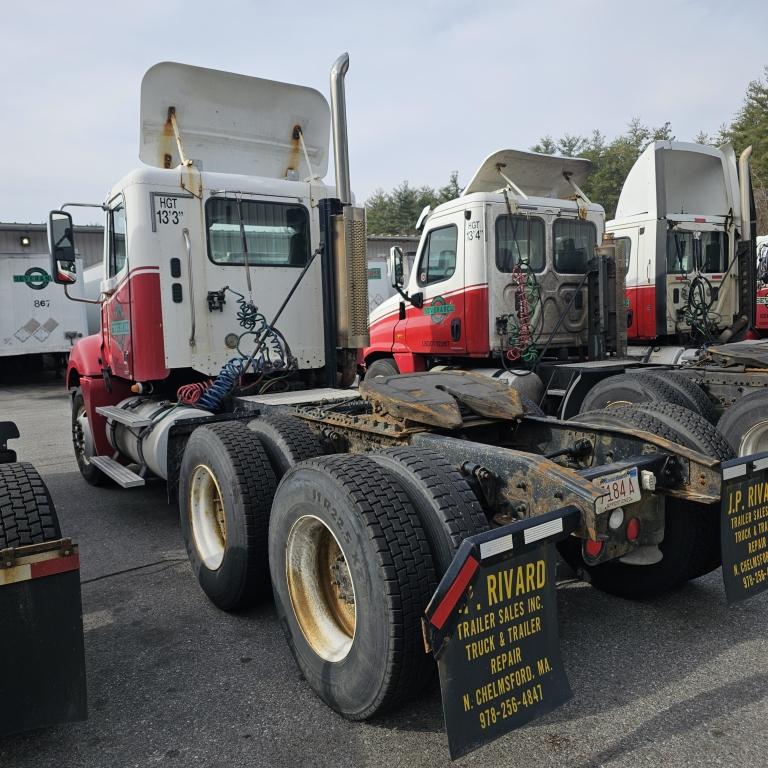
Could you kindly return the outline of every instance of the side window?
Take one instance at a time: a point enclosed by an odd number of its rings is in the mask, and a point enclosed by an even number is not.
[[[496,264],[499,271],[509,273],[518,264],[522,262],[535,272],[543,271],[545,263],[545,227],[542,219],[519,215],[501,215],[496,218],[495,231],[496,239],[495,254]]]
[[[596,229],[593,223],[574,219],[557,219],[553,226],[554,252],[554,266],[556,271],[562,274],[584,274],[587,270],[587,263],[594,254],[596,242]]]
[[[126,222],[124,205],[122,203],[110,211],[109,218],[109,277],[117,275],[122,270],[125,265],[127,256],[126,239]]]
[[[422,254],[419,266],[418,283],[420,287],[445,280],[453,276],[456,268],[458,233],[457,225],[450,225],[442,228],[435,229],[428,233],[427,238]]]
[[[631,254],[631,238],[626,236],[622,237],[615,237],[613,242],[622,247],[625,264],[625,272],[628,273],[630,264]]]

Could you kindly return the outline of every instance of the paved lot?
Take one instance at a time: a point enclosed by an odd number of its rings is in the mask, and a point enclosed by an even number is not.
[[[44,380],[23,385],[0,383],[0,419],[15,418],[23,434],[16,446],[21,458],[37,464],[54,497],[65,533],[80,542],[90,718],[88,722],[33,732],[0,741],[0,765],[15,768],[137,766],[355,766],[439,766],[449,764],[438,690],[396,714],[367,724],[348,723],[326,708],[303,682],[285,644],[271,604],[240,616],[226,615],[210,605],[194,582],[183,552],[175,509],[167,506],[162,485],[128,491],[92,488],[81,479],[70,450],[68,399],[58,383]],[[719,572],[692,583],[671,597],[648,604],[635,604],[609,597],[579,583],[563,583],[559,592],[562,650],[575,697],[559,711],[457,762],[469,766],[765,766],[768,677],[767,595],[732,609],[727,608]]]

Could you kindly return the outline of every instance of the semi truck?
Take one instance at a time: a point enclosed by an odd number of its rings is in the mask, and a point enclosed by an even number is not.
[[[755,231],[748,148],[737,162],[732,147],[715,148],[677,142],[654,142],[640,155],[622,190],[616,219],[605,225],[603,208],[589,201],[581,187],[591,167],[587,160],[508,150],[490,155],[459,198],[424,213],[419,223],[423,230],[414,268],[405,282],[400,251],[391,252],[392,281],[400,294],[382,303],[371,313],[371,343],[363,352],[366,377],[377,377],[450,366],[513,382],[549,413],[564,418],[607,407],[647,402],[670,403],[696,410],[719,428],[740,455],[768,449],[768,343],[757,340],[762,297],[756,274]],[[624,266],[618,295],[605,296],[605,270],[594,256],[601,241],[621,252]],[[618,313],[622,339],[626,320],[626,344],[603,344],[595,330],[604,326],[609,313]]]
[[[571,421],[546,417],[524,391],[530,378],[521,373],[504,381],[460,370],[416,370],[401,376],[370,376],[354,389],[359,350],[369,346],[364,211],[353,206],[350,186],[344,84],[350,58],[344,53],[331,69],[331,103],[310,88],[168,62],[151,67],[141,84],[141,166],[116,183],[103,204],[108,243],[99,295],[100,331],[76,343],[68,367],[74,453],[84,480],[95,486],[113,482],[127,490],[158,478],[179,508],[180,526],[193,572],[207,598],[223,610],[236,610],[272,594],[290,648],[308,684],[333,709],[352,720],[367,719],[419,694],[434,675],[431,648],[443,675],[445,636],[469,607],[468,591],[485,566],[517,562],[495,599],[515,619],[513,576],[529,596],[530,623],[511,634],[557,632],[534,591],[553,582],[548,555],[554,545],[598,587],[626,597],[655,596],[718,567],[721,494],[729,481],[722,468],[734,453],[711,424],[690,411],[641,406],[583,414]],[[436,350],[471,341],[476,325],[486,338],[511,335],[511,300],[531,294],[545,242],[556,242],[557,266],[571,276],[569,284],[528,316],[561,348],[586,346],[603,357],[623,349],[626,333],[616,301],[623,293],[623,256],[614,244],[598,249],[596,271],[586,265],[602,233],[600,211],[578,189],[584,162],[534,159],[528,203],[488,190],[522,158],[505,150],[486,161],[464,200],[446,204],[444,222],[434,215],[425,233],[429,256],[415,271],[400,314],[435,329]],[[511,272],[525,252],[527,268],[517,270],[513,290],[485,291],[499,306],[500,320],[488,326],[478,312],[477,296],[429,293],[433,285],[471,272],[466,257],[487,242],[491,230],[500,242],[500,265]],[[77,279],[71,216],[64,206],[48,216],[52,275],[67,290]],[[524,687],[519,711],[533,712],[556,664],[554,658],[509,673]],[[334,148],[336,186],[325,185],[330,132]],[[543,548],[541,559],[524,566],[514,559],[531,547]],[[474,727],[493,715],[466,700]],[[479,637],[490,627],[488,617],[464,628]],[[763,465],[745,462],[742,477],[754,478]],[[526,342],[518,332],[515,343],[524,356]],[[579,201],[564,200],[565,190],[574,190]],[[540,166],[549,174],[534,187]]]

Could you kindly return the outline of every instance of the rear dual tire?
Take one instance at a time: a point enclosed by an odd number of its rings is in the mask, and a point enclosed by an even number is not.
[[[420,619],[438,583],[427,536],[403,486],[383,467],[365,455],[340,455],[308,460],[290,470],[280,484],[273,507],[269,532],[269,559],[277,612],[289,646],[306,680],[326,704],[350,720],[363,720],[385,711],[418,694],[432,678],[434,667],[423,646]]]

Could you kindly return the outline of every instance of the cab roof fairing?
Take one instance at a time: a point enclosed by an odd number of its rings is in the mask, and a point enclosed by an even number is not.
[[[159,168],[178,166],[181,160],[169,111],[173,107],[185,155],[205,170],[286,180],[289,169],[295,171],[298,178],[325,177],[328,167],[330,131],[330,108],[324,96],[312,88],[172,62],[162,62],[151,67],[144,76],[141,87],[141,103],[139,156],[143,163]],[[311,174],[295,131],[296,126],[300,127],[311,168]]]
[[[628,174],[621,191],[615,217],[608,225],[631,218],[662,219],[676,215],[727,216],[730,212],[737,221],[740,215],[740,204],[736,158],[732,147],[729,143],[720,148],[687,142],[657,141],[652,143],[642,152]]]

